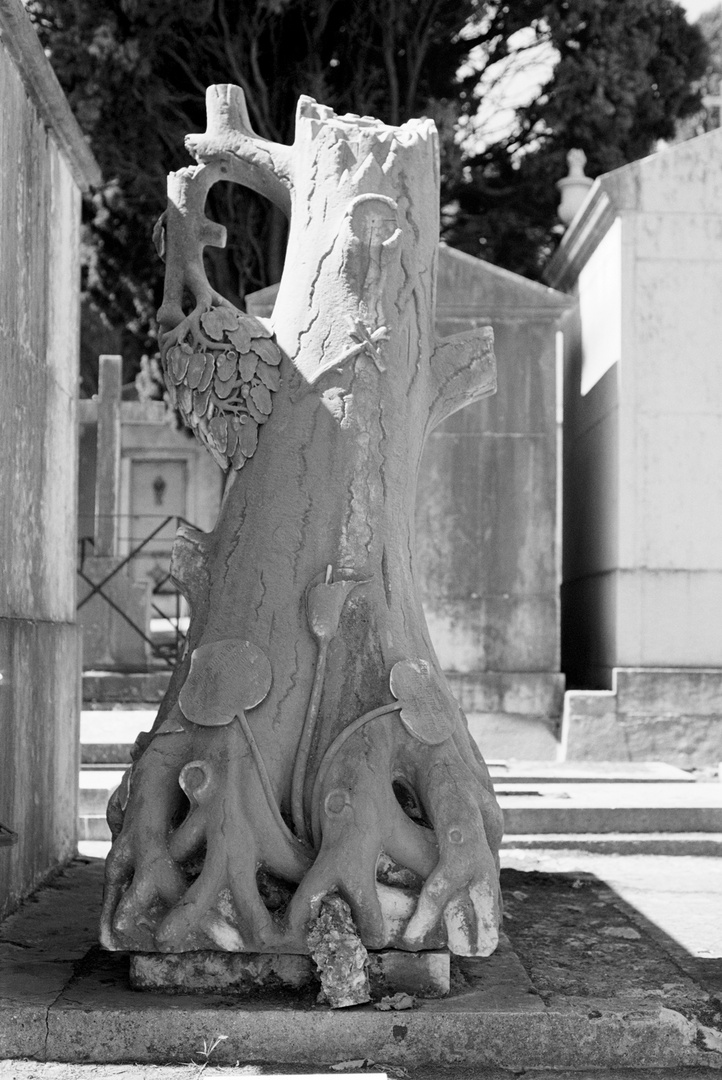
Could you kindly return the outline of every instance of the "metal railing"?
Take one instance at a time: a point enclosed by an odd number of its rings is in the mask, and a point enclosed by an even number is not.
[[[93,597],[99,597],[123,619],[144,642],[154,660],[160,665],[174,668],[181,654],[186,640],[187,618],[184,614],[185,601],[178,589],[173,585],[169,570],[152,583],[150,607],[151,611],[150,626],[139,626],[106,590],[106,586],[123,570],[136,561],[141,553],[147,552],[149,546],[171,522],[175,522],[175,531],[182,523],[194,527],[187,519],[180,515],[168,515],[147,535],[138,542],[136,538],[125,538],[132,548],[100,582],[94,582],[85,571],[86,560],[93,554],[94,542],[93,537],[81,537],[78,542],[78,575],[89,587],[89,592],[78,602],[76,611],[80,611]],[[169,597],[174,609],[170,613],[161,609],[152,597]],[[158,624],[154,634],[152,625],[154,621]],[[147,577],[148,584],[153,579]],[[170,583],[172,588],[165,588]]]

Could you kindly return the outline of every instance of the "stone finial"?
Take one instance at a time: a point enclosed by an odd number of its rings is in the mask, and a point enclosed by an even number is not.
[[[558,215],[563,224],[568,227],[585,200],[593,181],[585,175],[584,168],[587,159],[583,150],[577,148],[569,151],[567,155],[567,161],[569,168],[568,175],[558,181],[556,185],[561,193],[561,199],[558,211]]]

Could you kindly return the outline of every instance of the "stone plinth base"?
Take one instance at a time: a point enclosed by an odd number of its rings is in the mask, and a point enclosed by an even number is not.
[[[208,950],[176,954],[132,953],[130,960],[130,983],[133,989],[183,993],[206,993],[210,992],[246,994],[259,989],[299,989],[311,985],[314,980],[313,966],[309,957],[296,955],[223,953]]]
[[[150,990],[171,993],[231,993],[243,995],[263,989],[272,990],[283,989],[296,990],[319,985],[315,967],[309,956],[281,954],[223,953],[208,950],[176,954],[132,953],[130,960],[130,983],[134,990]],[[369,979],[372,998],[376,999],[397,993],[405,993],[424,998],[438,998],[448,994],[450,986],[450,958],[448,953],[441,951],[413,953],[390,950],[369,954]]]

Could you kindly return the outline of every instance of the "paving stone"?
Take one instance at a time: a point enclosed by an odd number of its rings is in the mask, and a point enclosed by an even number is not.
[[[336,1012],[317,1004],[315,989],[260,991],[245,1001],[232,994],[194,994],[134,991],[129,982],[129,957],[91,948],[101,888],[102,864],[78,863],[59,888],[44,890],[14,916],[10,930],[25,964],[50,964],[45,997],[32,1001],[36,988],[22,1001],[15,981],[15,1000],[0,1002],[0,1057],[25,1055],[56,1062],[130,1062],[138,1071],[143,1064],[202,1061],[202,1050],[216,1041],[212,1064],[262,1072],[321,1072],[343,1062],[373,1063],[391,1076],[403,1069],[412,1077],[498,1080],[505,1070],[575,1070],[578,1080],[591,1069],[595,1080],[608,1080],[600,1070],[665,1069],[677,1080],[682,1069],[722,1068],[722,1010],[713,990],[687,975],[664,935],[654,936],[594,874],[568,875],[503,871],[509,941],[504,940],[492,958],[452,960],[449,997],[419,1001],[412,1011],[379,1012],[370,1004]],[[601,933],[609,926],[637,928],[636,938]],[[671,859],[666,877],[692,876]],[[7,920],[1,929],[5,948],[12,943]]]

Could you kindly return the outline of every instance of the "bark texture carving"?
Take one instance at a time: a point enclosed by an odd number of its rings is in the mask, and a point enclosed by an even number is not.
[[[190,425],[231,476],[218,523],[210,535],[184,529],[176,541],[171,572],[191,604],[189,643],[150,734],[139,736],[134,764],[108,809],[115,840],[108,861],[101,941],[110,949],[177,952],[200,949],[304,953],[325,896],[342,896],[365,947],[416,950],[445,946],[462,955],[486,955],[496,946],[499,921],[498,856],[502,825],[489,776],[435,658],[413,580],[413,520],[416,477],[425,436],[446,415],[495,389],[495,365],[488,330],[437,342],[433,333],[438,213],[438,158],[435,126],[424,119],[394,129],[367,117],[339,116],[309,98],[300,99],[293,147],[270,144],[252,133],[240,88],[223,85],[208,89],[208,131],[186,141],[198,164],[170,175],[168,208],[157,238],[167,260],[166,292],[159,316],[166,379]],[[218,180],[233,180],[263,193],[291,216],[288,253],[274,316],[269,322],[240,313],[210,287],[203,268],[203,246],[225,243],[224,230],[204,217],[207,190]]]

